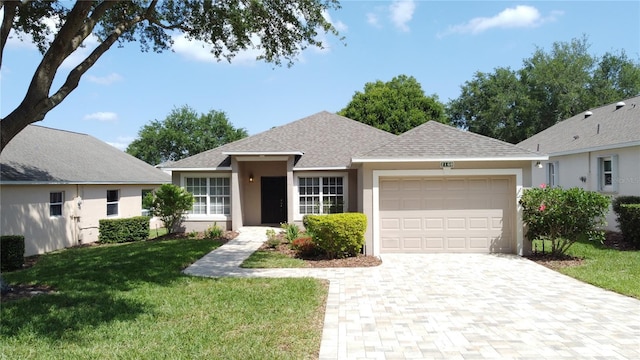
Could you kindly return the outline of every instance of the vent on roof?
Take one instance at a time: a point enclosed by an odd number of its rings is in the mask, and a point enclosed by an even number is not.
[[[620,101],[621,102],[616,103],[616,110],[617,110],[625,106],[626,104],[624,102]]]
[[[579,135],[574,135],[573,138],[575,140],[579,139]]]
[[[584,115],[584,118],[586,118],[590,117],[593,113],[590,111],[586,111]]]

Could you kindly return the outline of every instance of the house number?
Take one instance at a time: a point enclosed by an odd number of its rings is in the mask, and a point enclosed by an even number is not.
[[[445,161],[440,163],[441,168],[453,168],[454,164],[454,162],[452,161]]]

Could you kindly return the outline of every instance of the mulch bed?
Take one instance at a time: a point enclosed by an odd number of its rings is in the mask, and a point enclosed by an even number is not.
[[[281,253],[289,257],[303,260],[307,267],[316,268],[356,267],[372,267],[380,265],[383,262],[377,257],[360,254],[358,256],[339,259],[329,259],[322,255],[320,255],[309,257],[302,256],[296,251],[291,249],[288,243],[282,243],[274,248],[269,247],[265,242],[259,249],[261,251],[272,251]]]

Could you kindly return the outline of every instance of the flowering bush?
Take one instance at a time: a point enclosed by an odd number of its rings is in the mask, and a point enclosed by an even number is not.
[[[604,195],[579,188],[564,189],[557,187],[552,188],[542,184],[539,188],[534,188],[525,190],[520,200],[523,212],[523,220],[527,226],[527,236],[529,240],[541,239],[551,241],[551,254],[555,256],[564,255],[568,249],[575,241],[588,239],[600,241],[604,240],[604,231],[599,228],[606,223],[604,219],[611,199]]]

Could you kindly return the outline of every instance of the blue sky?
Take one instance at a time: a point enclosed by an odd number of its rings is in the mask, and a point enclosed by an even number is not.
[[[198,44],[176,38],[175,51],[160,54],[140,52],[137,42],[109,50],[83,78],[78,88],[61,104],[50,112],[39,125],[89,134],[122,149],[134,139],[142,126],[155,119],[163,120],[174,107],[188,105],[202,113],[212,110],[224,111],[234,126],[243,128],[254,134],[324,110],[336,112],[346,106],[356,91],[361,91],[366,83],[378,80],[387,81],[400,74],[415,76],[427,95],[436,94],[443,103],[458,97],[461,85],[472,78],[475,71],[490,72],[497,67],[521,68],[523,59],[530,57],[537,46],[546,50],[556,41],[568,41],[586,35],[591,45],[590,53],[596,55],[623,50],[633,59],[640,59],[640,1],[533,1],[527,2],[493,1],[341,1],[342,9],[328,13],[328,17],[345,38],[344,43],[332,36],[327,36],[327,49],[306,49],[292,68],[253,61],[255,54],[249,51],[238,55],[233,63],[217,62]],[[0,79],[0,115],[5,116],[21,101],[34,70],[41,58],[34,45],[13,39],[6,45]],[[81,54],[76,54],[58,74],[63,78]]]

